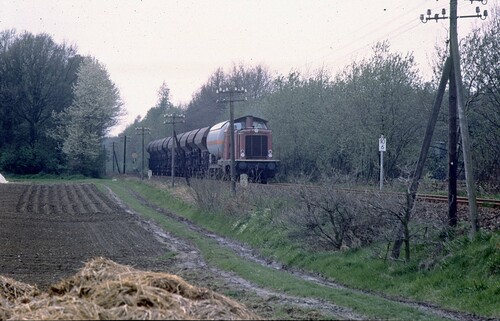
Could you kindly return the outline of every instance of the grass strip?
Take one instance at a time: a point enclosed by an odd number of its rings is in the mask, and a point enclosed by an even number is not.
[[[370,318],[396,319],[403,320],[441,320],[444,319],[426,312],[376,296],[343,289],[335,289],[304,280],[279,270],[270,268],[245,260],[229,249],[219,246],[215,240],[206,237],[190,230],[182,223],[167,217],[143,205],[129,192],[130,187],[158,205],[165,207],[165,200],[170,198],[169,209],[176,212],[188,213],[187,217],[193,215],[195,209],[172,199],[165,191],[160,191],[147,185],[134,182],[127,182],[125,187],[123,181],[99,181],[97,185],[103,184],[110,187],[121,199],[137,212],[147,218],[152,220],[176,236],[190,241],[196,244],[206,261],[220,269],[232,272],[262,287],[289,294],[302,297],[312,297],[324,299],[340,306],[349,308]],[[161,203],[155,202],[159,195],[162,199]]]

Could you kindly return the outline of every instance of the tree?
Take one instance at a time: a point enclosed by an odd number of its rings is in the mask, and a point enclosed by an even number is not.
[[[336,97],[328,74],[323,70],[318,70],[316,74],[307,79],[303,78],[299,72],[292,72],[285,76],[278,77],[274,83],[275,91],[265,101],[262,105],[264,116],[272,123],[275,156],[281,160],[282,164],[280,174],[316,174],[331,167],[330,162],[332,151],[337,149],[335,144],[328,139],[335,135],[335,124]]]
[[[377,138],[382,134],[387,138],[388,149],[385,155],[385,163],[386,172],[389,177],[398,177],[401,173],[400,166],[414,162],[413,157],[418,152],[419,138],[423,132],[427,114],[425,101],[431,101],[431,96],[424,90],[412,54],[390,53],[388,41],[377,44],[373,49],[374,53],[370,58],[351,64],[336,80],[336,86],[340,86],[338,92],[342,97],[341,119],[350,120],[337,124],[345,128],[344,133],[349,135],[345,138],[351,147],[349,155],[357,172],[368,178],[376,177],[378,160]]]
[[[119,91],[111,80],[108,73],[103,65],[93,58],[87,56],[78,70],[78,77],[74,89],[74,99],[72,105],[67,109],[53,116],[58,120],[58,128],[52,135],[61,141],[63,153],[67,156],[69,168],[73,172],[99,177],[100,165],[102,154],[101,144],[109,129],[115,125],[123,111]]]
[[[275,155],[282,160],[281,174],[288,170],[291,174],[310,173],[323,173],[335,171],[367,180],[378,179],[378,139],[382,133],[388,140],[389,149],[386,153],[385,165],[387,176],[391,178],[401,175],[401,167],[414,162],[413,156],[419,151],[419,138],[425,124],[426,108],[425,102],[431,100],[431,96],[423,85],[417,73],[415,64],[411,54],[404,55],[390,52],[388,42],[376,44],[372,57],[352,63],[333,79],[323,70],[319,70],[312,76],[305,78],[296,71],[276,79],[273,92],[265,102],[265,115],[273,125],[275,144]]]
[[[219,88],[227,88],[242,87],[247,90],[246,98],[250,101],[246,104],[238,104],[235,113],[238,116],[247,113],[251,113],[257,116],[261,116],[259,110],[254,106],[272,91],[272,79],[269,71],[265,66],[259,65],[252,67],[247,67],[242,64],[238,65],[234,65],[230,74],[225,73],[220,67],[211,75],[209,79],[194,95],[186,110],[186,128],[191,129],[200,128],[214,124],[217,122],[229,119],[229,111],[226,105],[217,102],[218,96],[216,92]]]
[[[9,90],[9,85],[6,67],[6,53],[16,38],[16,34],[14,30],[7,30],[0,33],[0,59],[1,73],[2,77],[0,77],[0,150],[6,145],[12,144],[13,124],[13,109],[9,107],[11,98],[8,94]]]
[[[165,137],[171,135],[171,126],[170,128],[164,123],[165,119],[164,114],[182,114],[186,111],[180,106],[174,106],[170,99],[170,90],[167,84],[164,81],[157,92],[157,101],[155,105],[149,109],[144,118],[137,116],[133,124],[130,125],[121,133],[127,137],[127,144],[126,167],[129,169],[134,168],[135,165],[129,156],[133,153],[141,154],[142,150],[142,136],[137,133],[136,128],[144,127],[149,129],[145,137],[145,142]],[[121,143],[115,147],[116,154],[123,155],[123,144]],[[183,132],[186,128],[183,123],[179,123],[176,126],[176,132]],[[138,170],[136,166],[136,171]]]
[[[473,153],[475,164],[475,175],[481,181],[496,184],[500,177],[500,161],[498,155],[500,155],[500,57],[500,39],[498,35],[500,31],[500,6],[497,5],[488,19],[481,27],[474,30],[463,40],[461,47],[461,53],[464,89],[466,98],[466,106],[472,142],[474,146]]]
[[[49,35],[45,34],[34,35],[26,32],[17,37],[13,31],[2,32],[2,43],[0,51],[0,113],[2,117],[2,142],[0,148],[8,150],[9,159],[2,159],[0,166],[12,171],[22,173],[35,173],[42,170],[53,171],[57,170],[59,156],[55,147],[55,142],[45,134],[52,126],[52,111],[60,112],[71,104],[72,98],[72,85],[76,78],[76,68],[81,61],[74,48],[70,46],[56,44]]]
[[[220,120],[221,113],[223,112],[223,105],[217,103],[217,97],[216,90],[222,86],[225,77],[221,68],[219,68],[211,75],[206,83],[199,88],[198,92],[194,93],[191,100],[188,104],[186,110],[186,119],[185,119],[188,129],[202,128],[215,123]]]

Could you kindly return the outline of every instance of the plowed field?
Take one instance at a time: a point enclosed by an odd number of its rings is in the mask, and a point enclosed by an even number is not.
[[[91,184],[56,184],[52,185],[14,184],[0,184],[0,274],[24,282],[37,285],[42,288],[74,273],[82,267],[83,263],[93,257],[102,256],[119,263],[135,266],[139,268],[147,268],[153,260],[166,253],[165,248],[154,236],[141,226],[135,217],[125,211]]]

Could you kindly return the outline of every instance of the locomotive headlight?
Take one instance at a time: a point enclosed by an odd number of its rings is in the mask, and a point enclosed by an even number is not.
[[[272,158],[272,150],[270,150],[272,149],[268,150],[268,158]]]
[[[245,157],[245,153],[243,149],[241,151],[240,149],[240,154],[241,158],[244,158]]]

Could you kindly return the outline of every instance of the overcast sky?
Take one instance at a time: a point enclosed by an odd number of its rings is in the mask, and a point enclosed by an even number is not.
[[[157,102],[157,92],[164,80],[170,89],[173,104],[188,103],[193,95],[217,68],[221,67],[228,72],[233,64],[243,63],[249,66],[263,64],[273,72],[286,74],[293,70],[312,73],[319,68],[325,68],[333,73],[369,52],[377,41],[389,40],[393,52],[413,52],[424,77],[429,78],[435,44],[441,45],[447,38],[449,20],[431,21],[423,25],[418,17],[429,8],[439,14],[444,7],[449,13],[449,1],[439,0],[251,0],[178,0],[98,0],[94,1],[72,0],[0,0],[0,30],[15,28],[18,32],[47,33],[58,43],[65,42],[76,46],[80,54],[93,56],[106,66],[112,80],[118,87],[128,115],[114,134],[133,121],[137,115],[143,116]],[[498,0],[489,0],[487,4],[458,0],[459,15],[474,14],[476,6],[490,10]],[[459,37],[465,36],[474,25],[479,25],[481,20],[475,18],[459,20]]]

